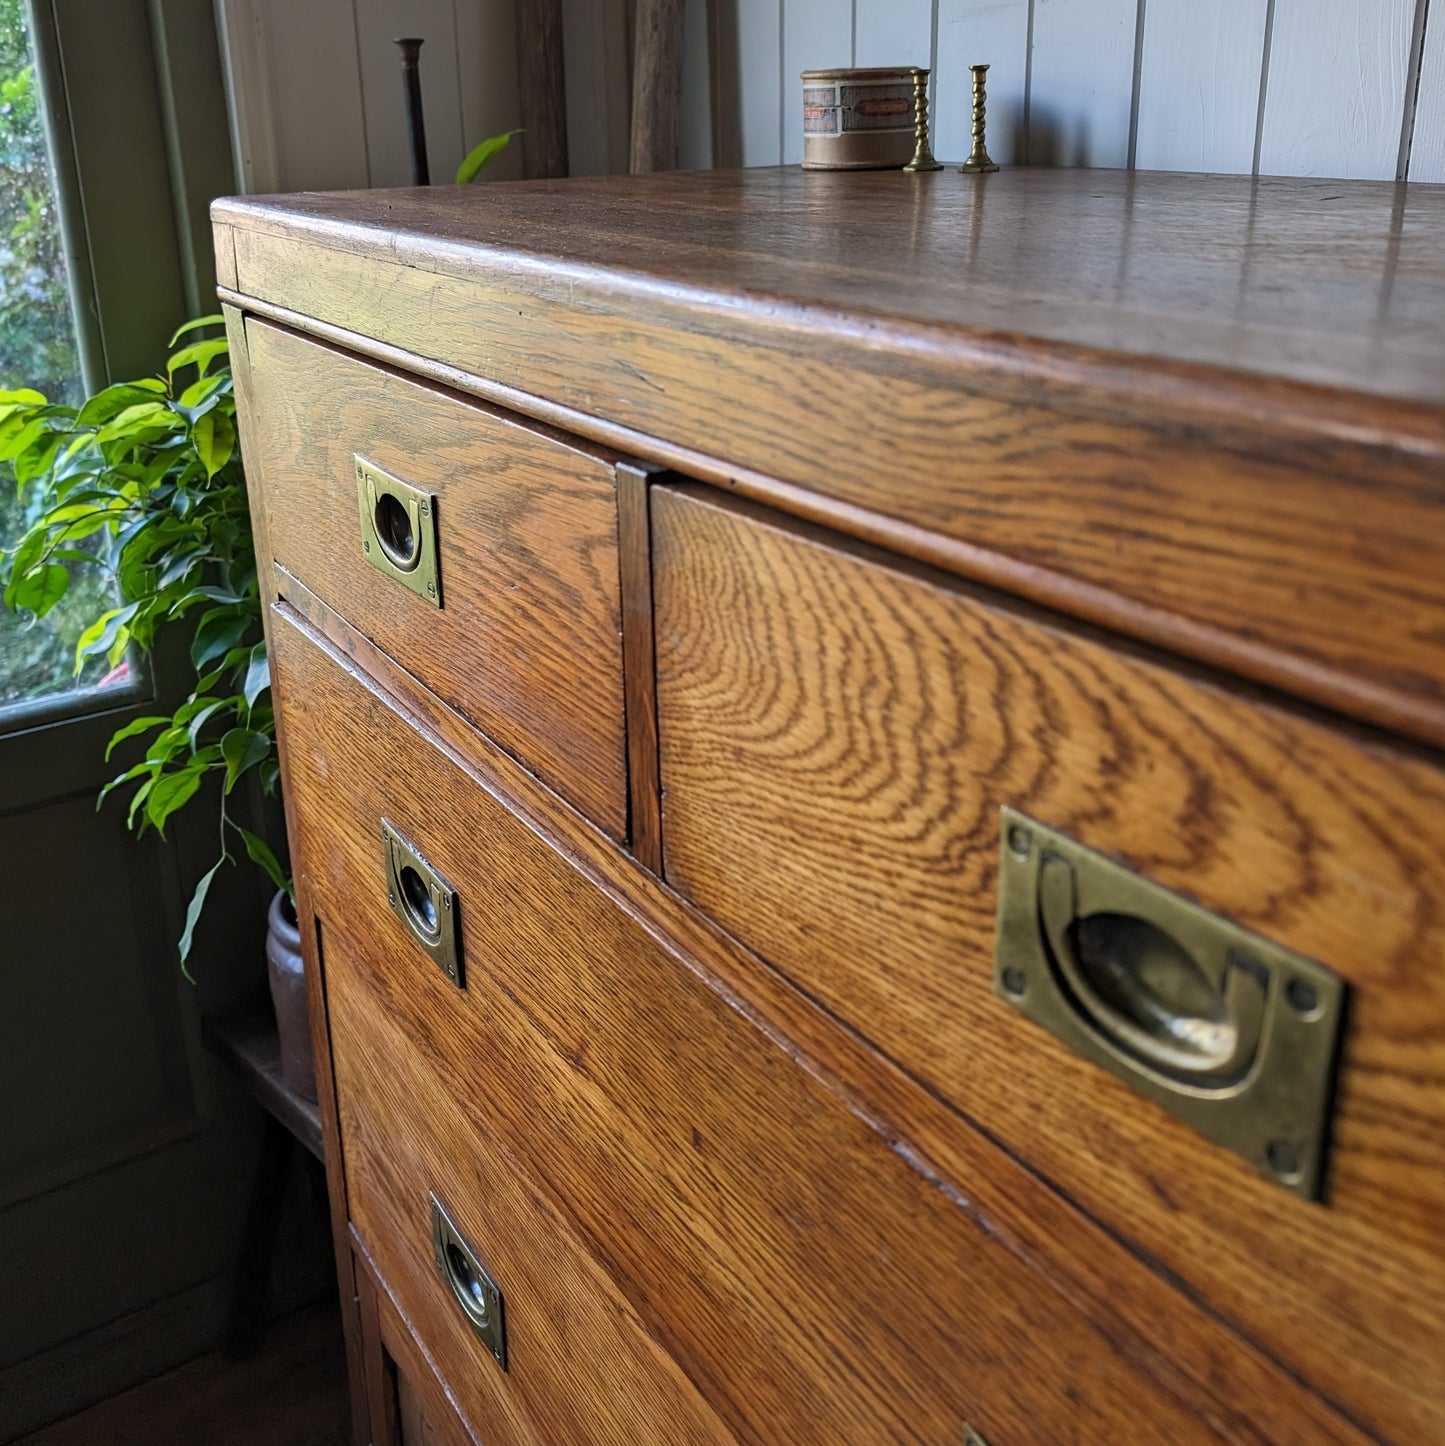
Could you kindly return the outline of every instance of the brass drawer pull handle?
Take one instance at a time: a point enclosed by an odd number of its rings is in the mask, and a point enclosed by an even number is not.
[[[443,877],[388,820],[382,819],[383,860],[389,904],[422,948],[458,988],[465,988],[462,960],[458,937],[458,899],[455,891]]]
[[[439,608],[442,604],[434,498],[360,457],[355,456],[362,553],[375,566]]]
[[[436,1195],[432,1192],[430,1200],[434,1257],[438,1268],[469,1325],[491,1352],[502,1369],[507,1370],[507,1358],[503,1298],[496,1283],[462,1235]]]
[[[1012,809],[1003,809],[998,926],[994,976],[995,993],[1068,1045],[1154,1099],[1202,1134],[1241,1155],[1282,1186],[1308,1199],[1320,1196],[1345,985],[1335,973],[1200,907]]]
[[[1250,957],[1227,953],[1221,961],[1220,978],[1210,978],[1171,934],[1146,918],[1106,910],[1082,916],[1077,899],[1078,881],[1073,863],[1050,849],[1040,856],[1038,887],[1039,914],[1052,961],[1072,1002],[1114,1050],[1161,1074],[1202,1089],[1232,1087],[1246,1076],[1258,1049],[1269,975]]]

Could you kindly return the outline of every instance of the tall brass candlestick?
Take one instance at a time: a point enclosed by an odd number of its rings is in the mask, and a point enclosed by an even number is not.
[[[974,174],[994,172],[1000,168],[989,157],[985,143],[985,111],[986,105],[985,78],[989,64],[977,64],[970,67],[972,75],[972,152],[960,168],[962,172]]]
[[[933,156],[929,141],[929,110],[927,86],[930,73],[928,69],[912,67],[915,141],[914,155],[902,168],[908,172],[929,172],[943,169],[942,165]]]

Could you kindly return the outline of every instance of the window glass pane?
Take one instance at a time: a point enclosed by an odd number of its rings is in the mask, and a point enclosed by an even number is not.
[[[34,388],[52,401],[77,405],[81,396],[80,371],[54,183],[24,0],[0,0],[0,388]],[[128,664],[113,670],[102,660],[91,660],[77,679],[74,670],[75,646],[81,631],[112,603],[113,590],[99,569],[72,562],[72,587],[60,604],[41,619],[0,609],[0,706],[123,681]],[[18,495],[9,463],[0,463],[0,548],[10,549],[38,512],[32,490]],[[103,546],[98,535],[87,546]]]

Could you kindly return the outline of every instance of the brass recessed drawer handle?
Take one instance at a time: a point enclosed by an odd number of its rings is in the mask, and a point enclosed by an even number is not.
[[[487,1347],[503,1370],[507,1370],[507,1358],[503,1298],[494,1280],[460,1232],[434,1192],[430,1197],[433,1246],[436,1265],[471,1328]]]
[[[1074,1049],[1150,1096],[1201,1133],[1241,1155],[1282,1186],[1311,1200],[1320,1196],[1345,985],[1333,972],[1200,907],[1012,809],[1003,809],[999,908],[994,980],[996,994]]]
[[[387,819],[382,819],[382,832],[384,872],[389,904],[421,947],[458,988],[466,987],[458,933],[459,903],[455,889]]]
[[[367,561],[437,607],[442,605],[436,521],[435,498],[395,477],[360,456],[353,457],[357,483],[362,552]]]

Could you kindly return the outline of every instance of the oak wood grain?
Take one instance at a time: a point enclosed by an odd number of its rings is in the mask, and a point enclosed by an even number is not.
[[[218,225],[213,228],[213,236],[216,270],[216,279],[219,286],[234,289],[237,284],[237,276],[232,228],[228,226]]]
[[[397,1009],[363,985],[378,963],[374,954],[348,946],[347,968],[334,970],[336,1050],[343,1083],[341,1131],[347,1156],[355,1230],[435,1359],[477,1435],[484,1441],[670,1443],[677,1440],[722,1443],[732,1439],[678,1368],[648,1336],[613,1284],[581,1248],[511,1156],[471,1123],[470,1114],[392,1018]],[[472,1333],[434,1264],[429,1205],[430,1191],[436,1191],[503,1294],[509,1368],[504,1374]],[[400,954],[398,976],[423,961]],[[412,981],[393,977],[391,987],[405,991]]]
[[[292,761],[303,850],[325,895],[328,941],[345,937],[347,1019],[364,1019],[353,1046],[388,1063],[363,1085],[373,1096],[395,1089],[407,1123],[359,1145],[373,1172],[405,1158],[436,1117],[424,1077],[430,1072],[477,1138],[495,1137],[548,1192],[647,1325],[740,1439],[756,1441],[954,1440],[965,1418],[999,1440],[1216,1440],[1216,1431],[1089,1317],[1009,1249],[967,1198],[925,1173],[682,958],[670,951],[438,750],[418,746],[412,726],[280,614],[277,656],[293,734],[305,730],[307,764]],[[405,941],[384,897],[366,883],[377,871],[374,822],[383,806],[458,887],[469,985],[459,993]],[[463,1198],[477,1200],[489,1182],[470,1179]],[[396,1230],[370,1231],[357,1219],[375,1249]],[[352,1184],[376,1203],[394,1192]]]
[[[402,1446],[402,1426],[393,1370],[387,1360],[382,1337],[378,1283],[358,1264],[355,1277],[361,1329],[371,1446]]]
[[[418,1394],[411,1377],[398,1373],[397,1382],[402,1446],[471,1446],[474,1440],[455,1417],[429,1415]]]
[[[779,171],[490,188],[484,207],[438,192],[225,204],[216,214],[235,227],[240,289],[303,316],[445,363],[524,410],[571,409],[578,429],[617,427],[686,451],[755,496],[796,488],[794,503],[860,532],[894,525],[896,543],[965,573],[1437,743],[1445,740],[1445,639],[1434,622],[1445,602],[1445,547],[1431,521],[1442,500],[1444,362],[1435,343],[1445,270],[1438,188],[1330,187],[1316,182],[1014,171],[975,188],[956,176],[815,176]]]
[[[665,876],[711,916],[1234,1321],[1321,1390],[1392,1439],[1430,1441],[1445,1429],[1445,1255],[1437,1223],[1445,1201],[1445,973],[1445,867],[1440,846],[1445,784],[1437,767],[1376,740],[1357,739],[952,586],[698,489],[654,488],[652,502]],[[1008,803],[1338,971],[1354,989],[1340,1078],[1328,1207],[1288,1197],[1011,1011],[992,995],[999,807]]]
[[[629,837],[634,855],[646,868],[659,875],[663,866],[656,724],[650,526],[648,510],[649,487],[657,469],[634,463],[619,463],[617,470],[620,562],[622,591],[629,799]]]
[[[354,1260],[348,1236],[348,1206],[338,1127],[338,1108],[332,1059],[324,962],[303,859],[291,855],[297,921],[309,921],[309,926],[300,928],[308,1025],[311,1036],[323,1161],[342,1324],[345,1342],[353,1446],[370,1446],[370,1406],[364,1356],[364,1340]],[[283,785],[282,795],[288,841],[298,836],[299,823],[289,785],[289,746],[286,710],[273,681],[276,741]],[[258,521],[262,530],[257,534],[258,577],[263,598],[274,598],[275,572],[265,561],[267,498],[253,474],[248,476],[248,497],[254,527]],[[243,444],[255,448],[255,417],[246,398],[238,396],[238,417]],[[273,637],[274,602],[267,602],[263,615],[269,658],[274,658]],[[248,353],[245,330],[239,318],[227,315],[227,325],[235,356],[235,334],[239,331],[244,355]],[[244,376],[249,397],[249,365]]]
[[[388,1376],[395,1378],[397,1407],[403,1446],[497,1446],[479,1441],[462,1416],[457,1401],[437,1374],[436,1363],[420,1341],[354,1230],[350,1237],[356,1254],[358,1274],[364,1278],[374,1294],[381,1340],[385,1353]]]
[[[517,817],[573,860],[591,884],[698,966],[722,995],[832,1090],[882,1138],[898,1141],[916,1167],[974,1205],[1001,1243],[1051,1280],[1156,1375],[1201,1413],[1220,1422],[1232,1441],[1314,1446],[1329,1441],[1363,1446],[1365,1435],[1251,1343],[1185,1296],[1134,1249],[1129,1249],[1040,1182],[1036,1174],[962,1122],[956,1112],[821,1008],[651,875],[637,869],[631,856],[534,779],[294,580],[288,580],[286,617],[312,637],[365,687],[391,700],[480,785],[497,794]]]
[[[620,838],[627,829],[617,518],[613,459],[337,354],[312,342],[253,321],[247,328],[252,408],[266,423],[251,429],[248,464],[264,488],[271,554],[483,729]],[[435,496],[443,605],[439,610],[369,564],[361,551],[353,454]]]

